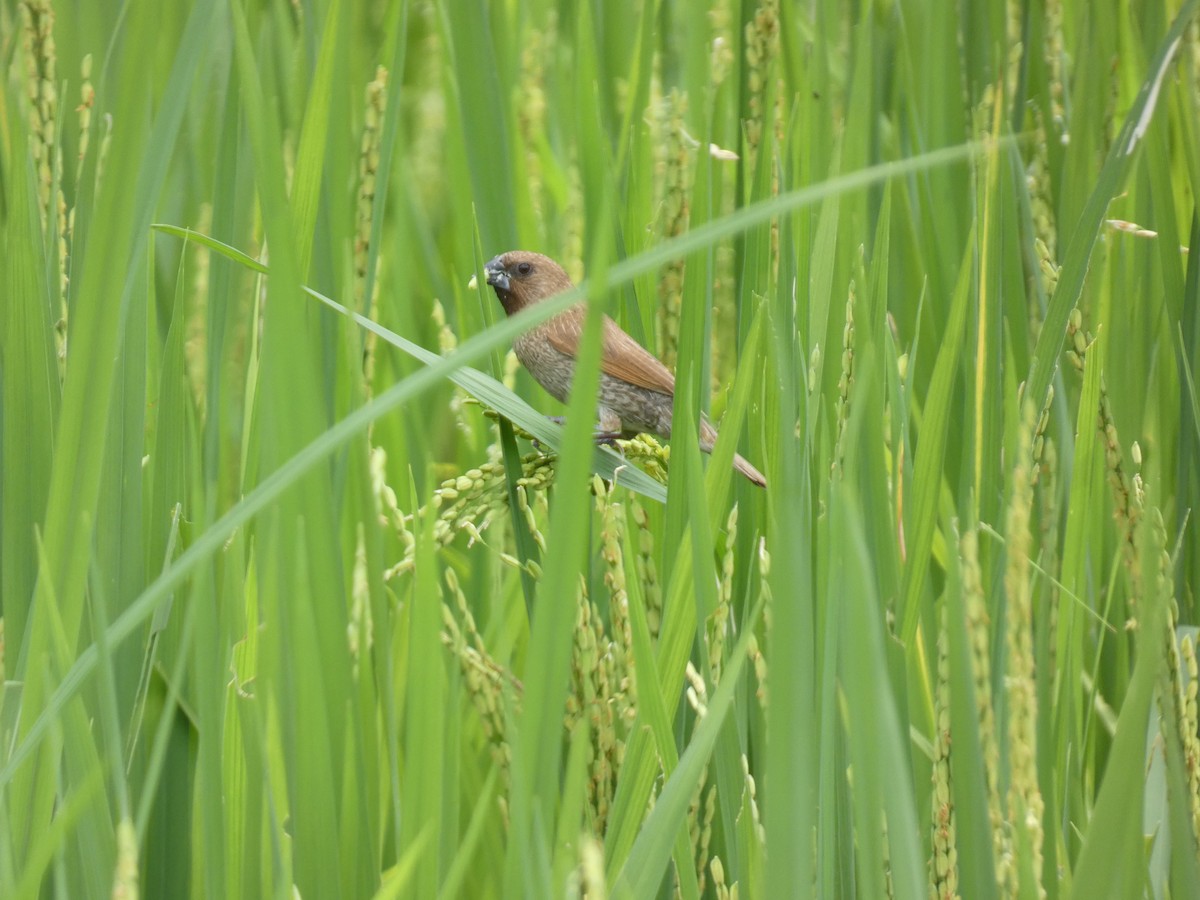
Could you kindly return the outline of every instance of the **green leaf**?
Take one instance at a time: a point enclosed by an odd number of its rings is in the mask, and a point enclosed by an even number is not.
[[[614,883],[614,895],[640,897],[651,896],[659,884],[670,856],[673,837],[684,822],[691,796],[702,773],[707,766],[725,717],[732,706],[741,667],[746,658],[749,641],[762,606],[761,600],[749,617],[741,636],[730,654],[721,682],[709,703],[707,713],[699,723],[674,772],[667,779],[631,850],[628,858]]]
[[[969,251],[963,257],[949,321],[938,351],[934,372],[925,401],[920,427],[913,478],[914,491],[910,532],[913,536],[904,575],[901,637],[906,645],[913,640],[919,621],[921,595],[928,571],[939,497],[943,486],[942,475],[950,424],[951,406],[970,294],[972,255]]]
[[[1041,408],[1062,347],[1069,315],[1080,299],[1091,256],[1110,203],[1122,188],[1133,158],[1155,112],[1170,67],[1186,29],[1196,14],[1198,0],[1186,0],[1176,16],[1171,28],[1160,43],[1149,70],[1106,157],[1104,165],[1077,223],[1072,223],[1069,241],[1056,288],[1045,317],[1035,349],[1033,364],[1028,377],[1026,395],[1033,401],[1035,408]]]

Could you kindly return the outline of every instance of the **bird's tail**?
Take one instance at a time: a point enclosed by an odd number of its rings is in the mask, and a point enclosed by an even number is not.
[[[742,474],[753,483],[761,487],[766,487],[766,480],[764,475],[747,460],[739,454],[735,454],[733,465],[735,469]]]
[[[732,467],[753,483],[761,487],[766,487],[766,477],[747,460],[739,454],[735,454]],[[702,418],[700,426],[700,448],[707,453],[711,453],[717,437],[717,431],[707,420]]]

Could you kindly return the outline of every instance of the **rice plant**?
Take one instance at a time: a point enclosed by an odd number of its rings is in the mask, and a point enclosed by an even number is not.
[[[923,2],[352,0],[0,0],[0,285],[0,897],[1182,897],[1200,886],[1200,731],[1197,724],[1200,455],[1200,217],[1200,29],[1195,0]],[[675,371],[673,438],[595,439],[602,311]],[[580,302],[589,308],[569,402],[555,402],[511,354],[513,338]],[[484,277],[484,260],[520,248],[558,260],[577,288],[508,319]],[[692,440],[703,415],[721,430],[710,457]],[[767,474],[764,490],[732,471],[736,452]]]

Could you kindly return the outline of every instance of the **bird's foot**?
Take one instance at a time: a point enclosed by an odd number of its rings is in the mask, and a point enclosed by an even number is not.
[[[547,416],[546,418],[551,422],[560,426],[565,426],[565,417],[561,416]],[[533,447],[541,453],[544,449],[541,443],[535,438],[532,441]]]
[[[592,436],[597,446],[607,446],[611,448],[619,450],[616,443],[617,440],[622,437],[622,433],[618,431],[597,430]],[[561,416],[547,416],[548,420],[558,425],[565,426],[565,417]],[[535,439],[531,442],[535,448],[540,451],[543,449],[542,445]]]

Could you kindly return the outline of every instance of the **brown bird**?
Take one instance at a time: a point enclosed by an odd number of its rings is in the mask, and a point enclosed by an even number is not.
[[[672,404],[676,381],[670,371],[607,316],[603,317],[602,352],[598,415],[600,431],[616,436],[650,433],[670,439],[672,427]],[[581,303],[516,337],[513,348],[520,362],[551,395],[565,403],[571,386],[586,313]],[[484,267],[487,283],[493,287],[508,316],[573,287],[566,272],[550,258],[530,251],[511,251],[492,258]],[[755,484],[766,487],[765,476],[740,455],[735,455],[733,467]],[[711,453],[717,437],[717,430],[702,417],[699,430],[700,450]]]

